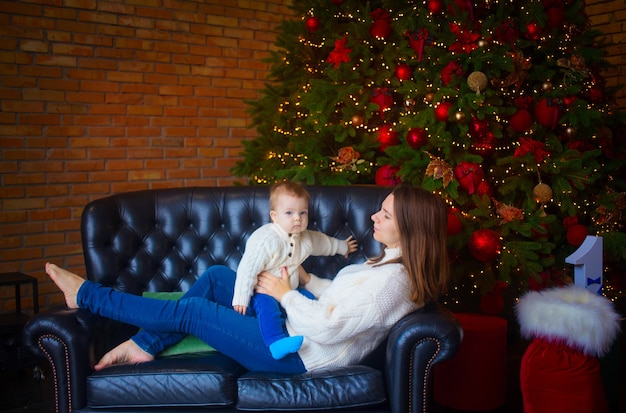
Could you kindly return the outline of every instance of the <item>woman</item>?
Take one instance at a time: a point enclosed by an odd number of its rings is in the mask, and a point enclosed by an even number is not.
[[[446,248],[447,208],[440,198],[424,190],[402,185],[395,188],[382,204],[381,210],[372,215],[374,238],[386,247],[381,255],[362,264],[350,265],[342,269],[331,282],[300,270],[300,283],[318,299],[312,300],[290,288],[286,273],[280,278],[261,272],[255,291],[269,295],[279,301],[287,314],[287,329],[291,335],[303,335],[304,341],[299,351],[278,360],[274,359],[263,341],[256,318],[239,314],[231,305],[235,273],[224,266],[211,266],[179,301],[161,301],[119,292],[84,279],[52,264],[46,264],[46,272],[64,294],[69,308],[84,308],[102,316],[146,329],[107,353],[94,368],[98,370],[113,364],[150,361],[162,350],[180,340],[184,334],[193,334],[250,370],[286,373],[301,373],[319,368],[351,365],[357,363],[383,341],[394,324],[408,313],[439,297],[446,287],[448,278],[448,265]]]

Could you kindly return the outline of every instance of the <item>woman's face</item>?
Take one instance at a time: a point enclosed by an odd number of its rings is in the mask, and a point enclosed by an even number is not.
[[[400,234],[395,216],[394,215],[394,196],[391,194],[383,201],[381,210],[372,215],[371,218],[374,223],[374,239],[390,248],[398,248],[401,246],[400,241]]]

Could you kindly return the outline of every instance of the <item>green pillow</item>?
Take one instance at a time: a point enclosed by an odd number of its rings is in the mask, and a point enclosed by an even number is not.
[[[215,351],[214,349],[203,341],[196,337],[191,335],[188,335],[177,343],[167,348],[158,355],[162,357],[188,353],[195,353],[200,352]],[[142,294],[144,297],[167,300],[179,300],[184,294],[184,292],[151,292],[147,291]]]

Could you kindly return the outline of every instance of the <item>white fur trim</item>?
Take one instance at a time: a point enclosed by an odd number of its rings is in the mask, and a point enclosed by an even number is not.
[[[520,324],[522,336],[526,338],[541,338],[553,341],[559,341],[588,355],[599,357],[607,353],[620,330],[620,315],[615,312],[612,303],[604,297],[576,285],[572,285],[564,287],[547,289],[546,290],[529,292],[522,296],[516,306],[517,317]]]

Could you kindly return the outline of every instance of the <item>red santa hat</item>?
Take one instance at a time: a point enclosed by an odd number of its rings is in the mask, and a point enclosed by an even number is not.
[[[620,317],[613,309],[612,303],[602,296],[581,287],[572,285],[565,287],[530,292],[521,297],[516,309],[522,336],[533,339],[524,352],[520,369],[520,381],[525,413],[608,413],[609,407],[601,376],[599,357],[608,353],[620,329]]]
[[[517,317],[520,324],[521,334],[526,338],[541,338],[547,341],[564,344],[591,356],[601,357],[607,353],[620,330],[620,315],[614,311],[611,301],[602,296],[575,285],[530,292],[521,297],[516,307]]]

